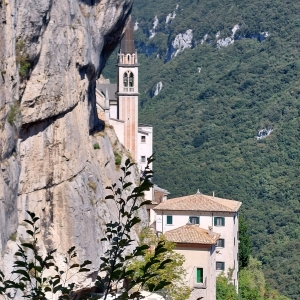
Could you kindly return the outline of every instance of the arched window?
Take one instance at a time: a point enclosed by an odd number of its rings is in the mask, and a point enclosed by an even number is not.
[[[130,72],[129,77],[129,87],[133,87],[134,85],[134,76],[132,72]]]
[[[127,72],[125,72],[123,78],[124,87],[128,87],[128,76]]]
[[[127,58],[127,62],[130,63],[130,55],[128,53]]]

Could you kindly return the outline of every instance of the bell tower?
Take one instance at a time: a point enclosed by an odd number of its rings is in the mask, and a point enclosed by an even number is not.
[[[125,32],[121,41],[120,49],[118,54],[117,71],[117,90],[116,94],[118,102],[117,118],[124,121],[124,145],[131,153],[134,159],[137,161],[137,155],[138,121],[138,65],[137,51],[134,46],[133,23],[130,15],[130,17],[125,28]]]

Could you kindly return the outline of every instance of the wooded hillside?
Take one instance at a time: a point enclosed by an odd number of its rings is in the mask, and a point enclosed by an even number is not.
[[[292,299],[300,299],[300,287],[297,282],[300,266],[299,250],[300,246],[300,207],[299,203],[300,191],[299,177],[300,173],[300,86],[299,82],[300,68],[300,2],[271,0],[260,1],[182,0],[153,1],[135,0],[133,15],[133,20],[139,22],[139,28],[135,32],[140,64],[140,121],[154,125],[154,145],[156,154],[155,171],[155,183],[170,191],[172,197],[195,193],[198,189],[205,194],[211,194],[243,202],[242,211],[250,228],[254,256],[263,262],[263,268],[268,284]],[[191,28],[193,35],[191,46],[170,59],[175,50],[171,45],[177,34],[184,33]],[[240,26],[233,37],[234,43],[224,47],[218,47],[220,39],[231,37],[235,24]],[[115,77],[115,55],[103,74],[111,78]],[[159,19],[154,38],[149,39],[155,16]],[[157,82],[162,82],[163,87],[158,96],[153,96]],[[166,24],[166,16],[174,11],[176,16]]]

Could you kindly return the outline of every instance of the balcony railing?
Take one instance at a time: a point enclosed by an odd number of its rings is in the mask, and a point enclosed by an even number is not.
[[[207,285],[207,277],[205,277],[202,283],[200,283],[194,282],[194,283],[193,287],[197,289],[206,289]]]

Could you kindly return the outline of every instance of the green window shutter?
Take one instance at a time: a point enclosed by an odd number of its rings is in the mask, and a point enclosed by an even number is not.
[[[197,277],[197,283],[202,283],[203,281],[203,269],[201,268],[197,268],[197,275],[196,273]]]
[[[214,226],[217,226],[217,217],[214,217]]]
[[[222,269],[224,272],[225,268],[225,262],[222,262]]]
[[[172,216],[167,216],[167,224],[173,224],[172,220]]]
[[[223,249],[225,246],[225,239],[222,240],[223,245]]]
[[[225,217],[222,217],[222,226],[225,226]]]
[[[194,224],[200,224],[200,218],[199,217],[191,216],[189,218],[189,223]]]

